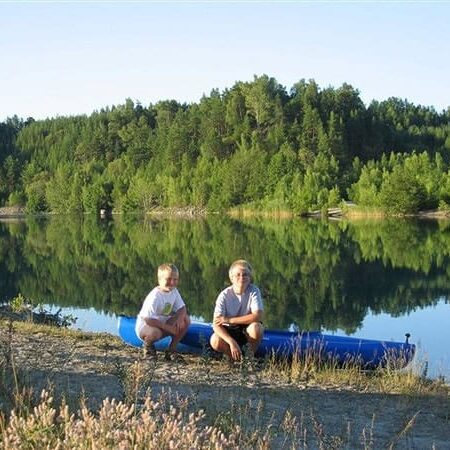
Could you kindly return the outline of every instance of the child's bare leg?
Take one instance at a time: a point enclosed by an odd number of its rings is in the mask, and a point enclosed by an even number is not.
[[[247,326],[246,331],[248,342],[254,354],[255,354],[262,339],[264,333],[264,329],[263,325],[259,322],[253,322]]]
[[[185,318],[177,334],[176,335],[172,335],[172,339],[168,349],[170,352],[174,352],[176,349],[177,344],[179,343],[186,333],[188,328],[190,324],[190,320],[188,316],[185,316]],[[172,325],[176,322],[176,318],[170,318],[167,323]]]
[[[156,350],[153,343],[164,337],[162,331],[158,328],[145,325],[140,332],[140,336],[142,340],[143,338],[144,344],[144,357],[150,357],[151,359],[156,361],[157,356],[156,355]]]
[[[215,333],[211,336],[210,340],[210,344],[213,349],[214,350],[220,353],[223,353],[227,355],[229,359],[233,359],[232,358],[230,347],[228,343],[222,339],[216,334]]]
[[[217,351],[217,352],[226,354],[231,361],[233,359],[231,353],[230,347],[227,342],[226,342],[222,339],[215,333],[213,333],[210,339],[210,344],[213,350]]]
[[[140,333],[140,337],[144,342],[145,346],[149,346],[153,345],[153,343],[159,340],[163,337],[163,332],[159,328],[146,325],[141,329]]]

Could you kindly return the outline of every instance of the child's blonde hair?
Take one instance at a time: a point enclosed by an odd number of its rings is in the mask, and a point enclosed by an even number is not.
[[[158,279],[163,273],[170,272],[175,272],[179,274],[179,270],[178,269],[174,264],[170,263],[164,263],[159,266],[157,271]]]
[[[235,267],[242,267],[246,269],[249,273],[249,274],[252,279],[253,273],[253,269],[249,262],[243,259],[239,259],[239,260],[234,261],[231,265],[229,269],[229,276],[231,281],[233,271]]]

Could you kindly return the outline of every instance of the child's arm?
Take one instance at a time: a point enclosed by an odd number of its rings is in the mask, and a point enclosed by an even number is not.
[[[258,310],[243,316],[229,317],[220,316],[215,318],[215,322],[219,325],[225,324],[234,325],[248,325],[254,322],[262,322],[263,310]]]
[[[178,329],[176,325],[172,325],[170,324],[164,323],[156,319],[150,318],[146,318],[145,321],[148,326],[154,327],[158,328],[164,332],[173,335],[177,334]]]
[[[183,317],[187,316],[187,310],[185,306],[184,306],[180,308],[175,312],[174,317],[179,318],[185,318]]]
[[[178,327],[184,326],[183,325],[187,317],[187,310],[185,306],[184,306],[182,307],[176,311],[174,315],[175,321],[174,325]]]

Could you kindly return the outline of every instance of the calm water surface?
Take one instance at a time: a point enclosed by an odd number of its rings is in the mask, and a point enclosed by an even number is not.
[[[0,222],[0,300],[5,303],[20,293],[33,301],[78,317],[75,327],[91,331],[105,331],[117,334],[117,314],[135,315],[147,293],[155,284],[155,269],[163,261],[173,261],[179,266],[181,274],[180,290],[193,316],[210,322],[216,295],[226,284],[229,262],[242,257],[252,261],[256,275],[256,281],[263,293],[266,310],[265,323],[269,328],[310,330],[320,329],[328,333],[345,334],[384,340],[403,340],[406,332],[412,333],[411,341],[419,345],[421,361],[428,360],[428,375],[450,377],[450,352],[447,345],[450,340],[450,222],[392,220],[347,222],[333,222],[302,220],[258,220],[240,221],[224,218],[201,220],[145,220],[129,218],[104,221],[89,217],[59,217]]]

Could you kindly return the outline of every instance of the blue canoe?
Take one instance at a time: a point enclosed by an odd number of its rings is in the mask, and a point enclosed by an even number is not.
[[[399,369],[404,367],[412,361],[415,353],[415,345],[408,343],[408,339],[404,342],[398,342],[363,339],[353,337],[329,335],[318,332],[306,332],[302,333],[286,331],[270,330],[265,330],[264,336],[256,354],[257,357],[273,356],[277,358],[291,358],[295,355],[302,357],[309,355],[318,356],[322,359],[332,360],[339,364],[350,362],[358,363],[365,368],[373,368],[390,366]],[[197,322],[193,322],[182,340],[178,345],[177,350],[182,353],[200,354],[209,347],[209,339],[213,332],[211,324]],[[135,333],[136,317],[120,316],[118,324],[119,335],[125,343],[137,347],[142,347],[142,342]],[[170,342],[170,337],[166,337],[155,343],[156,349],[160,351],[166,350]]]

